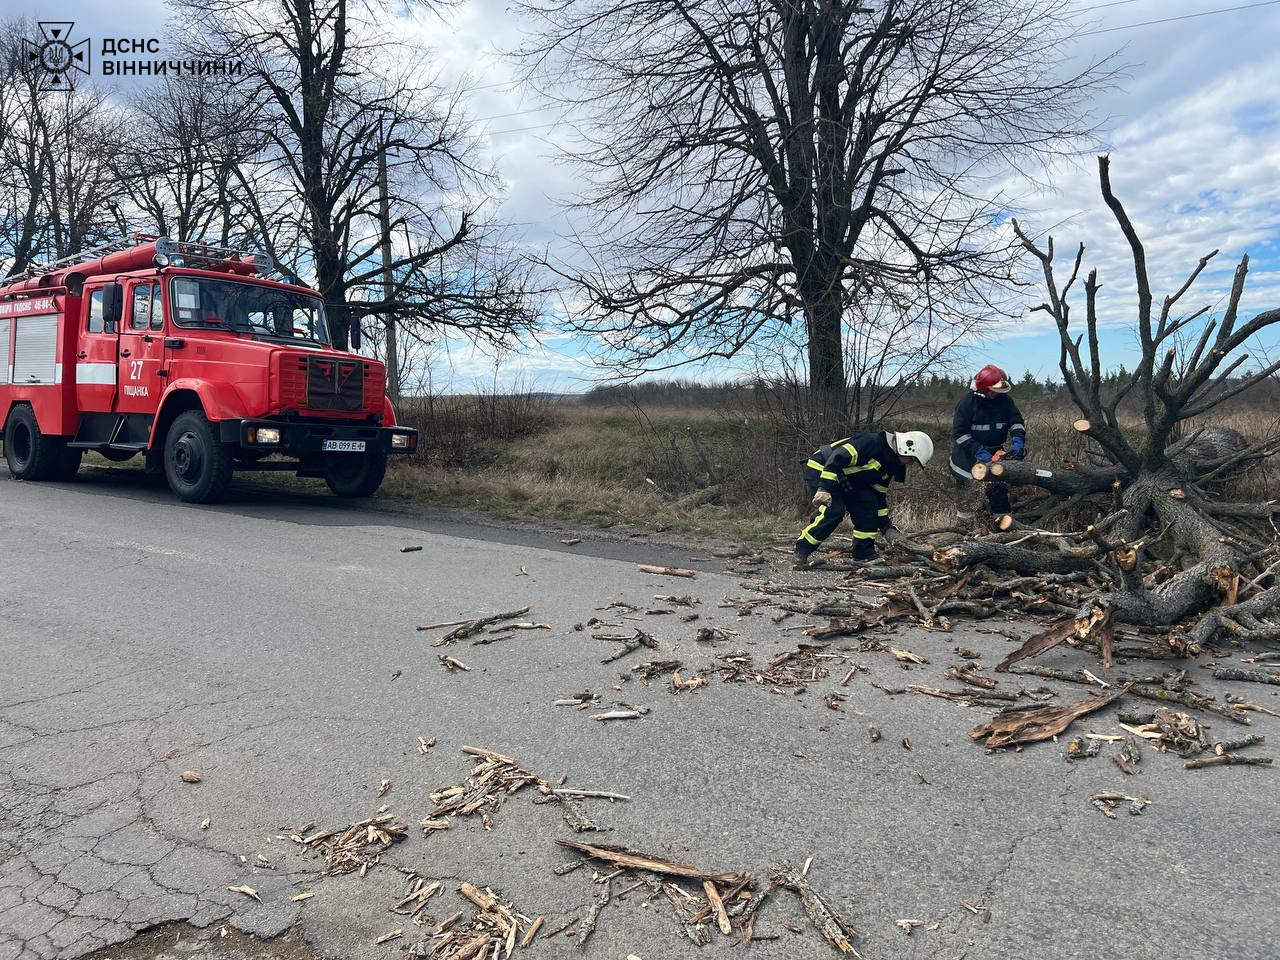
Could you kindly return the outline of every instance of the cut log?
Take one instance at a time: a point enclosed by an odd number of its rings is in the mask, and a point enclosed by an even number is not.
[[[1074,421],[1073,424],[1073,428],[1078,432],[1084,433],[1089,431],[1091,428],[1091,422],[1087,419],[1082,418]]]
[[[982,481],[986,479],[989,469],[988,464],[981,462],[976,462],[969,472],[974,480]]]
[[[1058,553],[1049,553],[1023,547],[997,543],[986,540],[972,540],[934,553],[934,563],[944,570],[983,564],[1000,569],[1011,570],[1024,575],[1033,575],[1046,573],[1065,574],[1093,570],[1093,562],[1090,558]]]
[[[1057,469],[1041,467],[1029,462],[1005,460],[991,466],[1000,466],[999,475],[987,470],[980,475],[971,471],[975,480],[993,480],[1019,486],[1025,485],[1040,487],[1059,496],[1100,493],[1109,490],[1115,481],[1126,476],[1120,467]]]

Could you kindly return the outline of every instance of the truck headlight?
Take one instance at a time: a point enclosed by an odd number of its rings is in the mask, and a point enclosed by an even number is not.
[[[281,439],[281,434],[279,428],[258,428],[254,431],[256,444],[270,445],[279,444]]]
[[[391,442],[392,449],[402,449],[406,450],[413,449],[416,445],[416,438],[414,435],[405,433],[397,433],[392,435]]]

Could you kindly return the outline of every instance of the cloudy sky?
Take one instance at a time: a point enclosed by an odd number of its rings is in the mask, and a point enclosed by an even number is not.
[[[1112,160],[1113,184],[1145,240],[1157,299],[1178,286],[1202,255],[1217,247],[1221,252],[1185,304],[1220,303],[1241,253],[1251,255],[1250,281],[1242,315],[1280,304],[1280,126],[1280,1],[1244,4],[1239,0],[1076,0],[1068,5],[1078,26],[1070,53],[1082,59],[1119,49],[1128,74],[1094,104]],[[504,53],[519,46],[526,27],[503,0],[460,0],[443,20],[402,9],[399,28],[429,45],[442,80],[463,85],[488,150],[506,185],[503,217],[520,225],[531,245],[556,248],[571,229],[561,205],[576,189],[574,170],[555,159],[555,144],[568,133],[559,109],[539,109],[534,95],[514,80],[515,69]],[[1079,242],[1087,244],[1086,263],[1098,269],[1103,288],[1104,348],[1107,362],[1134,365],[1133,286],[1127,247],[1099,196],[1095,161],[1090,157],[1056,170],[1052,191],[1027,195],[1021,222],[1036,233],[1051,227],[1061,256],[1068,256]],[[37,5],[26,0],[0,0],[4,14],[77,20],[75,37],[104,36],[160,33],[167,13],[162,0],[55,0]],[[1002,326],[974,355],[993,358],[1014,373],[1052,374],[1057,368],[1057,338],[1044,315],[1029,312],[1017,322]],[[571,338],[550,335],[539,347],[504,361],[504,377],[522,373],[547,389],[576,389],[599,374]],[[438,363],[432,379],[464,390],[466,381],[492,370],[492,360],[459,348]],[[1028,294],[1027,309],[1040,301]]]

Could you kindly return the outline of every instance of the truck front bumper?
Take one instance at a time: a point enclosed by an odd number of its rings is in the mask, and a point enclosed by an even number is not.
[[[278,453],[300,458],[327,453],[373,452],[388,454],[407,454],[417,451],[418,431],[404,427],[384,427],[367,424],[341,424],[252,419],[219,421],[221,441],[248,450]],[[357,447],[359,443],[364,443],[363,452]]]

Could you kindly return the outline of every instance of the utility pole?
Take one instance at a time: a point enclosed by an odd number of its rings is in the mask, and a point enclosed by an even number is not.
[[[381,229],[381,254],[383,273],[383,295],[385,303],[390,303],[394,297],[394,281],[392,267],[390,216],[388,190],[387,148],[380,117],[379,124],[379,149],[378,162],[379,184],[379,217]],[[400,401],[400,376],[398,354],[398,327],[394,311],[388,310],[382,314],[385,332],[386,394],[398,409]]]

